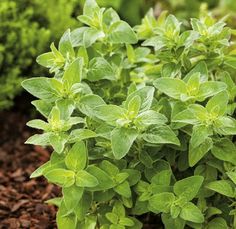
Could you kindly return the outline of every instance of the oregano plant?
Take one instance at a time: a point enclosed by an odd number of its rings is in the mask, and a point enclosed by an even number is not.
[[[151,9],[140,24],[133,28],[119,17],[113,9],[100,8],[94,0],[86,0],[83,12],[78,18],[85,25],[72,31],[67,30],[59,41],[59,45],[52,44],[50,52],[40,55],[37,59],[38,63],[48,68],[53,77],[36,77],[23,81],[22,86],[38,99],[32,103],[44,118],[28,121],[28,126],[44,131],[29,138],[26,143],[44,146],[51,146],[53,150],[50,160],[33,172],[32,178],[43,176],[50,182],[62,187],[62,195],[46,202],[58,206],[57,224],[60,229],[98,229],[138,229],[143,227],[139,215],[151,214],[162,222],[166,229],[200,228],[209,229],[219,229],[236,228],[236,148],[234,135],[236,134],[235,103],[236,89],[235,80],[236,56],[231,39],[231,31],[222,20],[217,21],[208,14],[198,19],[192,19],[186,27],[174,16],[164,12],[156,19]]]

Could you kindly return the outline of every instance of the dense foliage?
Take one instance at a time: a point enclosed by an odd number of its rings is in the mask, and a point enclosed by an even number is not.
[[[76,17],[79,13],[81,11],[84,0],[52,0],[48,1],[40,0],[2,0],[0,6],[0,91],[0,110],[7,108],[13,105],[13,99],[21,91],[20,84],[23,78],[27,78],[33,74],[39,76],[46,73],[35,64],[35,58],[41,53],[47,51],[50,41],[59,39],[67,27],[72,29],[79,25],[79,23]],[[141,12],[147,9],[148,5],[151,6],[153,2],[149,0],[147,5],[144,0],[128,1],[120,0],[116,1],[102,0],[98,2],[105,6],[111,6],[118,10],[124,18],[133,24],[138,23],[141,19]]]
[[[13,103],[13,99],[21,90],[19,84],[22,78],[27,78],[31,75],[40,76],[47,73],[43,69],[38,67],[35,63],[35,59],[39,54],[48,50],[49,43],[54,40],[58,40],[62,33],[67,28],[76,28],[79,24],[75,17],[80,13],[85,0],[52,0],[48,1],[40,0],[2,0],[0,6],[0,72],[0,109],[9,108]],[[112,7],[118,11],[120,16],[126,21],[132,25],[140,23],[142,15],[147,11],[150,6],[155,6],[155,15],[158,16],[162,10],[168,10],[176,14],[178,17],[186,19],[190,17],[198,17],[200,7],[204,12],[206,9],[205,1],[209,8],[214,10],[214,14],[218,15],[225,15],[235,10],[234,0],[221,0],[217,1],[207,0],[208,1],[198,0],[194,1],[188,0],[132,0],[133,1],[119,0],[114,1],[106,0],[98,0],[99,5],[107,7]],[[233,24],[236,18],[231,17],[230,23]]]
[[[126,22],[121,20],[113,9],[99,8],[94,0],[86,0],[83,12],[78,18],[85,25],[72,31],[67,30],[59,41],[58,47],[51,45],[51,51],[38,56],[37,62],[48,68],[53,78],[39,77],[25,80],[22,84],[24,88],[39,99],[31,102],[47,121],[36,119],[28,122],[28,126],[42,130],[43,134],[37,134],[29,138],[27,143],[45,146],[52,146],[54,150],[49,161],[36,170],[31,177],[43,176],[49,181],[62,187],[62,196],[48,201],[58,206],[57,223],[59,228],[66,229],[80,228],[122,229],[126,228],[135,229],[142,228],[142,224],[137,219],[139,215],[152,212],[161,219],[167,229],[197,228],[220,229],[234,228],[236,221],[235,199],[236,195],[236,148],[233,137],[236,133],[235,106],[236,87],[234,75],[236,66],[235,50],[231,50],[230,35],[231,31],[223,21],[215,21],[210,15],[200,19],[191,19],[191,29],[187,30],[174,16],[162,13],[156,21],[151,9],[140,25],[132,29]]]
[[[51,39],[58,39],[61,35],[61,31],[64,31],[66,28],[75,26],[76,20],[72,18],[74,7],[71,0],[70,1],[60,0],[59,2],[54,0],[48,1],[36,0],[32,1],[26,0],[2,0],[0,4],[0,110],[11,106],[13,98],[21,91],[20,83],[23,77],[28,77],[33,74],[41,76],[42,70],[35,63],[35,58],[41,53],[46,51]],[[63,13],[63,17],[59,16]]]

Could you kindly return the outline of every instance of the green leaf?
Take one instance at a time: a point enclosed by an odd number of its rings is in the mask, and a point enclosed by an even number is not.
[[[191,96],[196,96],[197,92],[198,94],[200,83],[200,73],[193,73],[189,78],[187,82],[187,87],[188,95]]]
[[[98,185],[99,183],[96,177],[92,175],[88,172],[84,170],[81,170],[77,172],[76,177],[76,186],[81,187],[94,187]]]
[[[236,185],[236,172],[226,172],[227,176],[232,180],[235,185]]]
[[[226,219],[220,218],[222,217],[218,217],[213,219],[208,223],[208,224],[206,228],[207,229],[227,229],[229,228],[225,220]]]
[[[73,47],[78,47],[83,45],[83,38],[84,34],[86,31],[87,29],[88,31],[88,27],[80,27],[78,28],[73,30],[70,35],[71,37],[71,42]],[[78,56],[80,56],[79,54]]]
[[[113,130],[111,134],[111,140],[112,150],[114,155],[116,159],[120,159],[124,157],[129,151],[133,143],[137,137],[138,135],[137,131],[135,129],[117,128]]]
[[[196,223],[203,223],[204,221],[204,217],[202,213],[198,207],[192,203],[190,202],[189,202],[183,206],[180,214],[180,217],[185,220],[188,221]]]
[[[131,117],[136,117],[138,115],[141,105],[141,100],[140,96],[137,95],[135,96],[129,101],[128,105],[128,109],[129,115],[133,116]]]
[[[88,28],[88,29],[84,31],[83,38],[83,43],[85,48],[88,48],[94,44],[97,40],[102,39],[106,36],[105,35],[104,32],[95,28]],[[85,22],[80,19],[82,19],[82,16],[79,16],[80,21],[82,21],[84,24]],[[90,24],[93,22],[91,21],[88,22],[88,23],[85,24]]]
[[[132,45],[127,44],[126,47],[127,53],[127,57],[130,63],[134,63],[136,58],[134,48],[133,49]]]
[[[174,219],[178,217],[181,211],[181,210],[180,206],[172,205],[170,211],[171,217]]]
[[[59,154],[61,154],[63,152],[65,145],[67,141],[67,135],[63,134],[51,134],[49,137],[49,141],[55,151]]]
[[[151,125],[164,125],[168,120],[164,115],[155,111],[151,110],[147,110],[138,115],[136,119],[137,122],[141,123],[141,125],[147,126],[147,127]]]
[[[94,131],[87,129],[74,129],[76,130],[72,130],[70,134],[69,139],[68,141],[71,142],[76,142],[91,138],[93,138],[97,137],[97,135]]]
[[[124,181],[124,182],[120,184],[115,187],[114,186],[114,191],[122,196],[124,196],[126,198],[130,198],[131,196],[131,192],[129,184],[127,181]]]
[[[92,203],[92,193],[90,192],[84,192],[82,197],[81,199],[74,210],[75,214],[76,214],[77,218],[79,221],[83,221],[86,215],[91,207]]]
[[[172,33],[172,36],[178,35],[178,32],[179,34],[181,24],[175,16],[170,14],[171,15],[168,15],[165,21],[164,26],[165,26],[167,31]]]
[[[204,157],[208,151],[212,149],[213,143],[212,139],[207,137],[208,138],[205,138],[203,142],[199,145],[194,148],[193,147],[190,143],[189,152],[189,164],[191,167],[195,165],[196,165],[196,163]]]
[[[141,178],[141,174],[140,171],[133,169],[126,169],[122,170],[122,172],[126,173],[130,174],[129,175],[127,179],[129,183],[130,186],[132,186],[138,183],[138,182]]]
[[[52,133],[45,133],[43,134],[36,134],[30,137],[25,143],[26,144],[31,144],[44,146],[49,145],[49,138],[51,134]]]
[[[205,187],[211,190],[219,193],[226,196],[234,198],[235,196],[234,189],[231,183],[232,182],[230,182],[226,180],[222,180],[218,181],[215,181],[208,183]]]
[[[154,47],[154,50],[157,51],[161,50],[164,46],[165,48],[166,43],[165,45],[165,40],[158,36],[154,36],[146,40],[142,43],[142,46],[150,46]]]
[[[177,181],[174,185],[174,193],[178,196],[185,197],[187,201],[191,201],[197,194],[203,182],[204,178],[201,176],[191,176],[184,179]]]
[[[47,168],[49,168],[51,165],[50,161],[49,161],[45,163],[36,169],[30,176],[30,178],[35,178],[43,175],[43,171]]]
[[[129,176],[129,174],[125,172],[122,172],[118,174],[115,176],[115,182],[118,184],[123,183]]]
[[[102,105],[95,107],[94,111],[94,115],[98,118],[104,121],[109,122],[115,121],[122,117],[122,116],[126,111],[126,110],[118,106],[114,105]]]
[[[118,201],[116,201],[112,210],[112,212],[116,214],[117,216],[121,217],[125,217],[126,214],[125,209],[122,202]]]
[[[169,186],[171,181],[172,172],[169,170],[164,170],[159,172],[154,176],[152,177],[151,181],[152,185],[153,183],[159,185],[164,185]]]
[[[108,61],[101,57],[94,57],[89,63],[89,68],[87,74],[87,79],[91,81],[96,81],[104,79],[111,80],[115,80],[116,78],[116,73],[112,66],[110,65]]]
[[[78,58],[74,60],[65,71],[62,80],[67,83],[69,90],[75,83],[79,83],[80,82],[82,78],[82,74],[83,60],[82,58]]]
[[[125,226],[130,227],[134,226],[134,223],[132,219],[126,217],[122,217],[121,219],[120,217],[119,224]]]
[[[65,163],[68,169],[72,170],[76,172],[82,170],[86,167],[87,161],[87,150],[85,145],[84,142],[79,142],[75,143],[67,154],[65,159]]]
[[[119,15],[118,14],[113,8],[110,8],[106,10],[103,15],[103,23],[107,25],[108,26],[109,26],[115,22],[119,21],[120,19]],[[116,2],[109,2],[109,4],[113,4],[112,3],[115,5],[117,4],[115,3],[119,3],[116,5],[120,5],[120,1]],[[116,8],[118,7],[113,7]]]
[[[27,126],[38,129],[44,130],[48,130],[49,128],[49,124],[42,120],[38,119],[33,119],[35,120],[32,120],[26,123]]]
[[[197,96],[200,100],[203,100],[207,98],[215,95],[222,91],[226,90],[227,86],[225,83],[221,82],[218,82],[210,81],[208,82],[204,82],[200,85],[199,90]]]
[[[182,123],[194,125],[194,124],[198,124],[199,122],[195,116],[194,117],[193,111],[189,110],[191,109],[187,109],[185,110],[184,110],[180,112],[179,112],[173,116],[172,121],[173,122]]]
[[[75,185],[68,187],[63,187],[62,191],[63,195],[64,202],[67,209],[70,210],[74,209],[79,202],[82,197],[84,189]]]
[[[210,132],[207,126],[203,125],[197,125],[193,127],[193,130],[190,141],[190,144],[192,148],[195,148],[202,144],[210,134]]]
[[[101,105],[105,105],[105,103],[103,99],[100,96],[91,94],[92,95],[86,95],[81,98],[78,105],[80,111],[84,114],[90,117],[94,117],[94,108]]]
[[[105,215],[108,220],[113,224],[117,224],[119,220],[118,214],[117,216],[115,213],[109,212],[107,213],[105,214],[107,215]]]
[[[81,58],[83,61],[84,66],[87,68],[89,63],[89,59],[87,49],[83,46],[81,46],[78,51],[77,56]]]
[[[184,31],[180,36],[178,42],[179,40],[179,45],[183,46],[184,45],[186,49],[190,48],[197,39],[199,36],[199,34],[197,32],[193,31]]]
[[[179,79],[166,77],[163,77],[158,79],[154,82],[154,86],[159,90],[169,96],[176,99],[180,99],[182,94],[187,94],[187,89],[186,85],[183,81]]]
[[[125,226],[124,226],[117,224],[113,224],[108,228],[111,229],[125,229]]]
[[[77,228],[84,229],[95,229],[97,224],[97,216],[86,216],[85,221],[78,225],[77,224]]]
[[[160,126],[147,130],[142,136],[144,140],[150,143],[157,144],[169,144],[180,145],[179,139],[177,138],[175,133],[173,132],[169,126]]]
[[[193,104],[188,106],[189,111],[193,114],[193,117],[197,119],[199,122],[203,123],[209,120],[209,114],[206,108],[198,104]],[[197,121],[196,124],[198,123]]]
[[[78,20],[84,24],[90,26],[86,28],[86,30],[85,30],[83,35],[85,34],[88,29],[89,31],[90,27],[92,29],[96,29],[92,27],[94,27],[93,17],[92,19],[91,17],[84,15],[80,15],[76,18],[78,18]]]
[[[196,73],[200,73],[201,77],[201,82],[204,82],[208,80],[208,71],[206,63],[204,61],[200,61],[195,67],[194,65],[194,68],[187,74],[183,80],[186,82],[188,81],[192,74]]]
[[[43,54],[42,54],[39,56],[38,56],[36,60],[38,64],[39,64],[47,68],[49,68],[53,66],[55,57],[53,53],[52,52],[48,52]]]
[[[141,99],[141,105],[140,112],[143,112],[149,110],[152,104],[154,94],[155,90],[154,88],[149,86],[145,86],[135,91],[128,95],[128,96],[125,102],[124,103],[125,107],[128,108],[128,105],[131,100],[138,95]]]
[[[61,119],[60,114],[60,110],[58,106],[54,106],[51,111],[49,115],[49,116],[48,120],[51,125],[56,124],[58,124],[59,123]]]
[[[70,119],[71,116],[75,108],[74,103],[75,102],[71,99],[61,99],[56,101],[56,107],[59,109],[60,117],[61,120],[66,120]]]
[[[55,197],[57,198],[53,198],[46,201],[44,202],[50,205],[54,205],[58,207],[60,207],[61,204],[63,199],[60,197]]]
[[[107,173],[112,176],[116,176],[119,172],[118,166],[117,168],[114,164],[113,164],[110,162],[106,160],[103,160],[100,164],[100,168],[102,169]]]
[[[56,79],[52,78],[40,77],[36,77],[38,78],[33,78],[24,80],[22,83],[22,87],[30,93],[36,97],[42,99],[49,101],[53,101],[52,102],[56,100],[60,97],[60,90],[62,89],[62,85],[61,82]]]
[[[94,13],[99,11],[100,8],[99,7],[95,0],[86,0],[84,6],[83,10],[83,14],[90,17],[93,17]]]
[[[92,166],[88,166],[87,171],[89,173],[95,177],[96,177],[99,182],[100,183],[96,186],[97,187],[91,188],[91,190],[98,191],[103,191],[114,187],[115,184],[114,183],[110,175],[109,175],[104,171],[95,165],[90,165]]]
[[[213,113],[218,116],[216,117],[224,115],[227,109],[227,106],[229,98],[227,93],[228,92],[225,91],[221,92],[216,95],[209,100],[206,106],[207,111],[212,113],[213,111]]]
[[[236,135],[236,120],[230,117],[224,116],[219,117],[216,121],[215,119],[214,126],[215,132],[216,132],[221,135]]]
[[[174,194],[168,192],[164,192],[162,193],[156,194],[152,196],[149,200],[149,205],[151,208],[151,210],[155,210],[155,212],[161,212],[168,213],[170,212],[170,208],[172,204],[175,200],[175,198]]]
[[[219,209],[215,207],[208,207],[207,211],[206,212],[206,218],[210,218],[210,217],[222,214],[222,211]]]
[[[75,173],[72,171],[64,169],[54,169],[48,172],[44,175],[48,180],[48,181],[56,184],[63,187],[68,187],[72,186],[75,182]]]
[[[224,63],[225,65],[230,67],[234,69],[236,69],[236,58],[234,57],[228,57]]]
[[[46,119],[49,115],[49,113],[50,113],[53,106],[53,104],[44,100],[35,100],[31,102],[32,104],[33,105],[34,105],[38,112],[39,111]]]
[[[65,215],[60,214],[60,210],[57,214],[56,222],[57,222],[58,229],[76,229],[76,222],[77,224],[76,216],[72,214],[68,215],[65,216]]]
[[[108,33],[108,40],[112,43],[117,44],[122,43],[129,44],[133,44],[137,43],[138,40],[136,35],[132,29],[129,25],[129,24],[124,21],[117,21],[110,26]]]
[[[74,50],[72,46],[70,33],[70,29],[66,30],[66,31],[61,38],[59,42],[59,52],[63,54],[64,57],[67,57],[68,55],[72,57],[75,55]]]
[[[236,165],[236,156],[235,151],[236,153],[236,147],[232,142],[232,141],[226,138],[223,138],[218,141],[215,142],[212,149],[211,148],[211,153],[218,159],[224,161],[230,162],[234,165]]]

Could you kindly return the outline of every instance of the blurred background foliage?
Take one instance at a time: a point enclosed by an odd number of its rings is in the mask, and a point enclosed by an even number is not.
[[[79,22],[76,18],[82,11],[84,0],[1,0],[0,3],[0,110],[8,108],[12,106],[14,97],[20,93],[21,89],[20,83],[23,78],[46,75],[47,74],[35,61],[36,57],[40,54],[48,50],[50,43],[58,40],[67,28],[75,28],[79,26]],[[230,26],[235,28],[236,24],[236,7],[235,0],[142,0],[97,0],[100,6],[111,7],[116,9],[121,17],[133,26],[140,23],[142,18],[151,6],[154,8],[155,15],[158,17],[163,10],[167,10],[171,13],[175,14],[177,18],[181,19],[186,22],[190,17],[196,17],[209,11],[214,15],[219,18],[229,15],[226,19]]]

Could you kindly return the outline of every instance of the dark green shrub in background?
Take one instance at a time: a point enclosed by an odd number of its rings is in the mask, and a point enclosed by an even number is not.
[[[72,18],[72,13],[75,8],[73,4],[74,1],[56,0],[45,1],[39,0],[20,0],[2,0],[0,3],[0,109],[11,107],[13,98],[20,92],[20,81],[32,74],[41,76],[43,70],[37,67],[35,60],[36,56],[45,51],[52,40],[57,40],[61,35],[61,31],[62,31],[69,27],[73,28],[77,22],[76,18]]]
[[[29,8],[24,9],[25,5],[23,5],[21,9],[19,4],[16,3],[19,1],[1,1],[0,8],[0,78],[0,109],[9,107],[12,103],[12,100],[17,93],[19,92],[20,88],[19,84],[21,80],[23,75],[27,75],[25,71],[27,71],[34,65],[35,65],[33,56],[34,57],[41,51],[45,50],[45,46],[48,42],[50,38],[50,32],[44,28],[40,28],[39,23],[30,22],[30,18],[32,17],[33,13],[33,9],[29,7]]]

